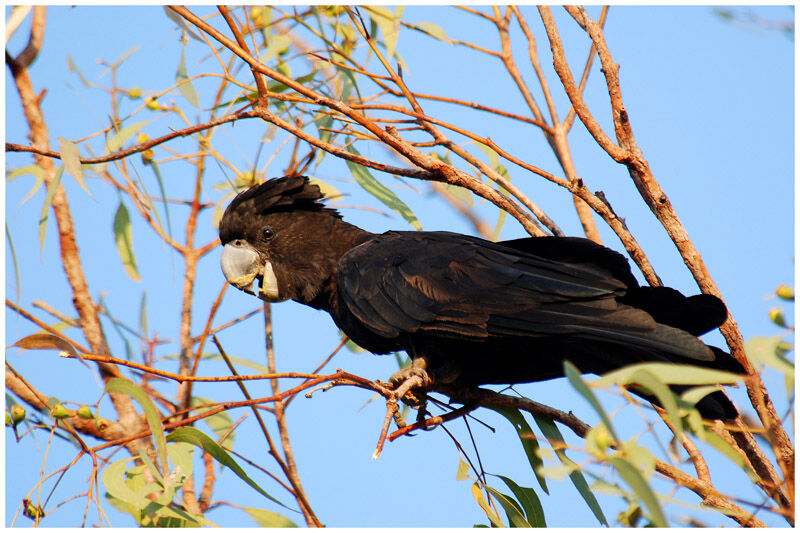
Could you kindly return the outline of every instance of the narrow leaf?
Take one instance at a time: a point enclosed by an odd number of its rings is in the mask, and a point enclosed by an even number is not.
[[[487,516],[494,527],[504,527],[501,519],[488,504],[481,491],[479,482],[476,481],[471,488],[472,495],[481,508]]]
[[[745,350],[749,359],[754,362],[763,364],[784,374],[785,376],[794,377],[794,365],[783,356],[783,351],[781,347],[784,341],[782,336],[768,338],[764,337],[755,337],[748,340],[745,345]]]
[[[233,425],[233,420],[226,411],[223,411],[204,418],[203,420],[214,433],[217,437],[218,442],[223,436],[227,437],[219,444],[225,448],[232,449],[234,442],[234,433],[230,430]],[[208,399],[197,397],[192,397],[192,406],[206,405],[213,403]],[[196,414],[203,414],[211,409],[200,407],[195,409]]]
[[[81,71],[77,67],[71,57],[67,55],[68,70],[71,72],[75,72],[79,77],[79,78],[84,85],[88,87],[93,85],[83,76]]]
[[[166,6],[164,6],[164,10],[167,16],[192,38],[202,43],[206,42],[199,36],[193,30],[184,20],[183,17],[174,12],[173,10]]]
[[[23,349],[45,349],[65,351],[74,356],[78,356],[76,349],[71,343],[64,339],[48,333],[38,333],[24,337],[11,346]]]
[[[559,458],[564,465],[576,468],[569,475],[571,481],[600,523],[608,527],[608,523],[599,504],[591,491],[587,482],[575,463],[568,458],[564,450],[566,446],[562,435],[554,422],[550,419],[534,415],[537,425],[548,440]]]
[[[376,180],[364,166],[352,162],[348,160],[347,164],[356,181],[369,193],[379,200],[385,205],[399,214],[413,227],[418,230],[422,230],[422,227],[418,220],[408,206],[403,202],[389,189]],[[347,147],[348,151],[354,154],[359,155],[358,151],[351,145]]]
[[[499,502],[505,511],[511,527],[524,528],[528,528],[532,527],[525,518],[522,513],[522,509],[510,496],[506,495],[487,485],[483,485]]]
[[[259,527],[266,528],[294,528],[298,527],[297,525],[286,517],[265,509],[241,507],[258,525]]]
[[[488,408],[502,415],[514,426],[529,462],[539,484],[544,491],[549,494],[545,478],[539,473],[539,469],[543,466],[543,462],[538,452],[539,445],[535,436],[531,428],[518,409],[505,406],[495,405],[487,405]]]
[[[154,120],[156,118],[138,122],[121,129],[106,142],[106,153],[112,153],[121,149],[123,145],[143,128]]]
[[[113,229],[116,245],[124,267],[128,275],[135,281],[141,281],[138,270],[133,250],[132,237],[132,229],[129,215],[127,209],[121,200],[114,218]]]
[[[8,225],[7,220],[5,224],[6,236],[6,242],[8,243],[12,259],[12,265],[13,263],[15,282],[16,292],[17,298],[16,298],[18,306],[20,301],[21,293],[21,284],[20,280],[18,263],[16,254],[12,239]]]
[[[685,365],[670,363],[653,362],[633,364],[605,374],[590,385],[600,388],[608,386],[612,384],[625,385],[633,382],[632,378],[633,374],[640,370],[645,370],[659,377],[662,383],[671,384],[700,385],[726,383],[734,383],[743,379],[742,375],[730,372],[699,367],[692,365]]]
[[[638,470],[626,460],[620,457],[613,457],[608,460],[615,468],[622,478],[631,488],[636,495],[645,505],[649,511],[651,521],[655,527],[669,527],[660,505],[655,495],[647,482]]]
[[[84,183],[83,176],[82,164],[80,161],[80,151],[78,146],[66,139],[59,137],[58,140],[59,141],[61,157],[65,168],[76,180],[83,189],[91,196],[91,194]]]
[[[64,168],[65,167],[61,166],[53,179],[48,186],[45,200],[40,217],[39,228],[40,254],[42,253],[45,240],[50,207],[52,202],[52,199],[60,183]]]
[[[139,322],[140,330],[145,338],[149,338],[148,327],[147,313],[146,298],[146,291],[143,291],[142,296],[140,303],[140,320]]]
[[[565,360],[564,365],[565,374],[571,384],[591,405],[602,419],[615,441],[620,442],[620,441],[612,425],[608,416],[594,394],[581,377],[580,371],[571,363]]]
[[[162,177],[158,166],[154,160],[149,161],[149,165],[152,169],[155,175],[160,191],[162,200],[162,204],[165,212],[165,216],[167,224],[167,232],[169,237],[172,237],[171,223],[170,216],[167,199]]]
[[[139,403],[143,410],[147,421],[152,433],[161,462],[162,472],[169,472],[169,465],[167,460],[166,441],[161,420],[161,415],[152,402],[149,396],[137,385],[125,378],[113,378],[106,383],[106,390],[110,393],[119,393],[128,395]]]
[[[513,493],[525,512],[527,522],[533,527],[547,527],[543,509],[539,497],[533,489],[528,487],[522,487],[512,480],[504,476],[497,476],[502,479]]]
[[[179,90],[189,103],[196,107],[199,107],[198,95],[191,81],[189,81],[185,60],[185,45],[181,51],[180,61],[176,73],[176,81]]]
[[[261,494],[272,501],[282,506],[287,507],[266,492],[250,478],[225,450],[212,439],[208,436],[195,428],[191,427],[182,427],[175,430],[168,435],[167,441],[172,442],[185,442],[196,445],[208,453],[223,465],[231,469],[236,475]]]
[[[424,21],[413,24],[415,28],[421,30],[429,35],[434,38],[444,42],[448,44],[452,44],[452,42],[448,37],[444,29],[440,26],[430,22]]]
[[[462,459],[459,454],[459,462],[457,471],[456,476],[456,481],[461,481],[465,480],[469,478],[468,471],[469,473],[469,464]]]

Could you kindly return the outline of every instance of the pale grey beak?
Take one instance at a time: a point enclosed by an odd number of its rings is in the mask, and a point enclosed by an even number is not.
[[[280,296],[277,280],[272,265],[268,260],[262,263],[258,253],[247,244],[236,244],[232,242],[224,245],[221,257],[221,266],[223,273],[228,281],[237,288],[268,302],[278,302],[287,299]],[[261,282],[257,295],[252,289],[253,283],[257,278]]]

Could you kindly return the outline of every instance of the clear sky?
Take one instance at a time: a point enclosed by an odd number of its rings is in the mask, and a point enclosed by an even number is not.
[[[604,33],[620,70],[623,96],[638,143],[711,272],[745,338],[781,334],[767,318],[776,286],[794,283],[794,41],[782,33],[723,19],[708,7],[616,7],[611,9]],[[338,388],[293,401],[288,414],[291,436],[302,479],[316,513],[329,526],[469,526],[488,522],[470,495],[469,482],[455,480],[459,454],[441,429],[388,443],[379,461],[371,458],[385,410],[364,391]],[[145,95],[173,84],[181,53],[180,34],[160,7],[77,7],[49,8],[44,46],[30,73],[36,90],[48,89],[42,103],[54,150],[60,137],[78,140],[106,126],[107,95],[86,89],[68,67],[68,56],[89,81],[109,84],[99,59],[109,63],[138,45],[117,75],[121,88],[141,87]],[[158,348],[159,357],[175,354],[182,279],[182,258],[166,249],[132,210],[134,244],[143,283],[126,277],[115,249],[112,225],[119,195],[96,177],[86,179],[94,200],[64,175],[82,258],[93,297],[99,294],[122,322],[138,325],[141,296],[146,290],[149,330],[172,342]],[[527,114],[524,102],[497,60],[478,57],[413,32],[402,32],[397,46],[408,67],[403,78],[412,90],[485,103],[514,113]],[[16,250],[22,293],[17,293],[11,256],[6,243],[6,297],[28,309],[40,299],[69,315],[75,315],[59,258],[55,224],[50,222],[43,251],[39,251],[38,226],[45,188],[22,205],[35,180],[23,175],[5,186],[6,223]],[[699,291],[671,241],[638,196],[626,170],[601,153],[578,120],[569,139],[578,172],[592,190],[603,190],[643,247],[664,283],[688,294]],[[338,333],[327,315],[290,302],[273,306],[278,370],[310,371],[338,344]],[[6,359],[43,392],[67,400],[92,404],[102,391],[96,380],[78,363],[57,358],[54,352],[24,352],[8,349]],[[427,103],[426,112],[486,135],[522,158],[560,175],[554,158],[538,130],[445,104]],[[508,476],[525,486],[537,485],[511,426],[496,414],[481,411],[478,417],[497,431],[472,423],[485,471]],[[6,430],[6,525],[10,525],[20,501],[38,480],[47,434],[40,432],[18,444]],[[425,183],[400,181],[374,173],[411,207],[425,229],[473,233],[474,228],[433,195],[414,193],[428,190]],[[450,7],[409,6],[403,20],[436,22],[454,39],[472,40],[492,50],[498,47],[497,33],[487,23]],[[510,177],[570,235],[582,235],[567,192],[509,164]],[[541,495],[548,526],[594,526],[598,524],[568,481],[550,482],[551,495]],[[561,380],[518,387],[527,396],[574,413],[592,425],[598,421],[592,409]],[[252,161],[265,126],[252,121],[220,130],[227,157],[243,169]],[[218,249],[202,260],[197,279],[197,310],[192,333],[199,334],[222,281]],[[229,354],[263,363],[262,319],[258,316],[218,337]],[[349,195],[341,204],[384,208],[355,184],[345,164],[329,156],[312,174]],[[329,366],[384,380],[397,369],[394,358],[342,351]],[[227,471],[222,472],[213,499],[283,512]],[[564,13],[554,8],[573,72],[581,72],[588,48],[587,40]],[[410,228],[398,215],[342,207],[345,219],[373,232]],[[6,142],[27,144],[27,130],[8,69],[5,96]],[[236,430],[236,450],[263,465],[273,468],[257,428],[249,420]],[[168,196],[188,197],[194,180],[190,166],[162,163]],[[586,95],[588,105],[611,135],[607,96],[596,63]],[[254,309],[258,301],[229,290],[215,325]],[[84,487],[90,465],[84,460],[61,484],[51,502],[59,502]],[[723,488],[748,481],[735,467],[711,453],[716,484]],[[214,68],[205,45],[191,40],[185,52],[190,75]],[[79,526],[84,500],[65,505],[43,523],[49,526]],[[38,329],[8,310],[5,321],[7,346]],[[534,8],[523,8],[537,36],[543,66],[551,71],[549,47]],[[207,516],[221,525],[253,525],[245,514],[224,506]],[[768,20],[794,19],[792,7],[737,8]],[[224,181],[222,169],[209,167],[203,201],[216,202],[223,196],[209,185]],[[73,458],[73,449],[60,443],[47,459],[48,472]],[[238,390],[197,386],[198,396],[240,399]],[[154,137],[182,124],[169,117],[154,121],[144,131]],[[766,379],[780,410],[785,408],[782,379],[772,374]],[[200,220],[199,243],[216,237],[209,210]],[[617,497],[599,497],[611,521],[624,507]],[[272,494],[288,503],[291,499],[265,475],[252,474]],[[29,154],[6,154],[6,170],[32,164]],[[138,156],[131,160],[152,194],[157,188],[151,172],[140,165]],[[510,216],[500,238],[524,237],[522,229]],[[598,220],[605,245],[622,251],[618,238]],[[397,165],[382,147],[364,148],[363,154]],[[112,326],[105,325],[115,355],[124,356],[124,348]],[[713,513],[693,513],[708,525],[734,525]],[[186,212],[174,206],[171,224],[180,237]],[[132,526],[133,521],[105,505],[115,526]],[[196,84],[203,106],[212,102],[211,84]],[[196,112],[176,90],[170,95],[194,120]],[[208,362],[201,375],[225,375],[224,365]],[[462,421],[449,426],[462,443],[470,442]],[[517,30],[513,35],[520,63],[524,63],[525,42]],[[665,506],[670,517],[687,516],[693,512],[677,505]],[[498,210],[485,204],[478,212],[493,225]],[[285,163],[283,152],[266,173],[276,177]],[[22,31],[8,45],[14,55],[24,44]],[[159,359],[159,369],[176,370],[174,359]],[[720,334],[706,335],[707,343],[725,346]],[[556,95],[561,117],[566,114],[566,96]],[[267,154],[284,139],[281,134],[263,148]],[[763,512],[758,517],[775,526],[783,522]],[[746,396],[741,388],[731,394],[742,405]],[[677,496],[695,504],[697,499],[680,491]],[[135,121],[158,116],[144,111]],[[532,68],[522,70],[533,85]],[[286,512],[299,525],[303,516]],[[620,417],[640,424],[636,416]],[[572,452],[578,462],[587,456]],[[759,493],[745,496],[759,502]],[[551,87],[558,81],[549,71]]]

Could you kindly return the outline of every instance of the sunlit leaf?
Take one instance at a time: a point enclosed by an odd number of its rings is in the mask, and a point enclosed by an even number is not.
[[[285,507],[286,506],[270,495],[251,479],[224,449],[208,436],[195,428],[191,427],[182,427],[175,430],[168,435],[167,441],[172,442],[186,442],[198,446],[215,458],[219,463],[231,469],[236,475],[261,494],[272,501]]]
[[[121,200],[114,218],[113,229],[117,249],[127,274],[135,281],[141,281],[138,271],[137,265],[133,250],[132,235],[132,229],[129,215],[127,209]]]
[[[106,383],[106,390],[110,393],[119,393],[128,395],[139,403],[143,410],[148,424],[151,430],[156,446],[157,452],[161,461],[162,471],[169,472],[166,449],[166,441],[159,411],[158,411],[148,395],[137,385],[125,378],[113,378]]]
[[[784,357],[782,347],[784,341],[781,335],[776,337],[755,337],[748,340],[745,345],[745,350],[749,359],[754,362],[763,364],[780,372],[787,376],[794,377],[794,364]]]
[[[594,394],[581,377],[580,371],[569,361],[564,361],[564,368],[566,376],[571,385],[586,399],[599,415],[605,424],[615,441],[620,441],[614,429],[608,416],[597,399]]]
[[[83,84],[88,87],[92,85],[83,75],[69,55],[67,55],[68,71],[76,73]]]
[[[48,186],[45,200],[40,217],[38,234],[40,243],[40,253],[42,253],[46,235],[47,225],[51,205],[53,197],[60,183],[64,168],[62,165],[58,170],[55,176]]]
[[[389,189],[376,180],[364,166],[352,162],[348,160],[347,165],[359,185],[385,205],[399,214],[413,227],[418,230],[422,230],[422,227],[417,218],[407,205],[403,202]],[[348,146],[347,150],[354,154],[359,155],[358,151],[352,146]]]
[[[151,167],[155,175],[160,191],[167,224],[167,233],[170,238],[172,237],[171,222],[167,199],[162,177],[157,163],[152,159],[147,166]]]
[[[17,258],[13,242],[8,225],[7,220],[5,224],[6,236],[6,241],[9,247],[12,259],[12,263],[14,271],[15,285],[16,289],[17,303],[19,305],[21,294],[21,283],[19,275],[19,270]]]
[[[224,436],[226,436],[224,440],[220,443],[224,448],[232,449],[234,442],[234,432],[230,431],[233,426],[233,420],[227,412],[223,411],[202,419],[216,435],[218,440]],[[207,399],[198,397],[193,397],[191,402],[193,407],[214,403]],[[202,414],[210,410],[210,408],[204,408],[200,407],[195,409],[196,414]]]
[[[187,24],[183,18],[168,7],[164,5],[164,10],[167,16],[192,38],[202,43],[205,43],[205,41],[193,31],[192,27]]]
[[[135,135],[144,127],[153,121],[155,118],[138,122],[121,129],[107,141],[106,146],[107,153],[112,153],[120,150],[125,143]]]
[[[76,357],[78,356],[77,351],[73,345],[64,339],[48,333],[37,333],[24,337],[11,346],[23,349],[46,349],[64,351]]]
[[[83,189],[91,196],[91,195],[84,182],[82,165],[80,159],[80,151],[78,146],[66,139],[59,137],[58,140],[59,141],[61,157],[65,168],[76,180]]]
[[[544,465],[538,453],[539,445],[535,435],[520,411],[511,407],[496,405],[487,405],[488,408],[502,415],[514,426],[532,469],[542,489],[549,494],[545,478],[539,473],[539,469]]]
[[[524,517],[522,509],[517,502],[513,500],[510,496],[506,495],[487,485],[483,485],[486,489],[501,505],[505,511],[511,527],[517,527],[528,528],[532,527]]]
[[[742,380],[743,376],[735,373],[690,365],[656,362],[633,364],[605,374],[599,379],[591,383],[591,387],[606,387],[612,384],[624,385],[633,382],[631,378],[638,370],[645,370],[659,377],[662,383],[671,384],[700,385],[726,383],[734,383]]]
[[[481,492],[480,484],[477,480],[471,487],[471,491],[474,498],[478,504],[488,517],[493,526],[498,527],[503,527],[503,522],[490,506]]]
[[[199,107],[198,95],[192,83],[189,79],[185,61],[185,45],[181,50],[181,55],[175,78],[179,90],[189,103],[196,107]]]
[[[654,526],[659,527],[669,527],[660,505],[655,495],[647,482],[638,470],[626,460],[620,457],[613,457],[608,460],[615,468],[622,478],[631,488],[636,495],[645,505],[649,511],[650,519]]]
[[[140,303],[140,317],[139,322],[140,330],[145,338],[149,338],[148,327],[147,310],[146,299],[146,291],[143,291]]]
[[[268,528],[293,528],[298,526],[286,517],[265,509],[242,507],[241,509],[247,513],[258,525],[259,527]]]
[[[432,37],[444,42],[448,44],[452,44],[452,42],[448,37],[444,29],[440,26],[431,22],[424,21],[420,22],[414,23],[414,27],[419,29],[423,31]]]
[[[456,476],[456,481],[462,481],[470,478],[468,474],[469,468],[469,464],[461,458],[459,454],[459,462],[457,471]]]
[[[550,419],[535,415],[533,416],[539,428],[548,440],[562,463],[566,466],[574,469],[569,474],[570,479],[599,522],[608,527],[608,523],[599,504],[591,491],[587,482],[575,463],[567,457],[564,450],[565,446],[565,442],[561,433],[554,422]]]

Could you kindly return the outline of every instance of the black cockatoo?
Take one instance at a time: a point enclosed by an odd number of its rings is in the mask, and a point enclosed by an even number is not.
[[[525,383],[564,376],[563,361],[568,360],[583,372],[599,374],[642,361],[675,362],[742,373],[742,367],[732,356],[699,340],[698,336],[722,324],[728,312],[719,298],[704,294],[688,297],[668,287],[639,287],[624,256],[584,238],[541,237],[495,242],[452,232],[396,231],[374,234],[347,223],[335,209],[324,206],[320,189],[303,176],[272,179],[238,194],[228,206],[219,224],[222,270],[229,283],[252,294],[253,282],[258,279],[257,297],[273,303],[290,299],[328,312],[337,326],[355,343],[376,355],[405,350],[413,360],[409,371],[422,374],[428,387],[440,383],[460,386]],[[734,418],[738,412],[723,392],[713,392],[696,404],[702,416],[712,419]]]

